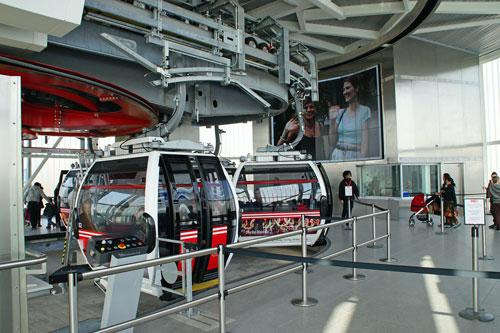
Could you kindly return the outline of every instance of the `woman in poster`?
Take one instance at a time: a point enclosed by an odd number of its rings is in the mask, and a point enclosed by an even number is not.
[[[343,90],[343,95],[348,107],[339,111],[336,118],[332,118],[332,114],[330,111],[330,119],[329,142],[333,150],[331,157],[332,160],[353,160],[368,157],[368,147],[368,121],[371,117],[371,111],[369,107],[360,104],[359,98],[360,86],[359,79],[355,76],[351,76],[344,79]]]

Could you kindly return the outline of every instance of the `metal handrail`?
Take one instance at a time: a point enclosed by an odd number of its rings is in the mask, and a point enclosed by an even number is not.
[[[91,279],[164,264],[166,263],[184,260],[217,253],[219,254],[219,265],[221,259],[220,246],[216,248],[205,249],[183,254],[174,255],[166,258],[153,259],[138,263],[134,263],[82,273],[68,272],[70,309],[70,332],[78,332],[78,312],[76,299],[77,287],[77,281]],[[231,249],[236,249],[270,241],[298,235],[302,235],[302,244],[304,248],[307,233],[313,231],[320,230],[349,222],[355,223],[360,219],[373,218],[380,215],[387,215],[387,223],[390,224],[390,213],[388,209],[386,211],[374,213],[356,218],[347,219],[309,228],[304,227],[304,220],[307,216],[302,214],[302,229],[277,235],[260,237],[255,239],[228,245],[224,247]],[[170,308],[148,315],[117,324],[100,330],[95,332],[114,332],[148,322],[152,320],[206,303],[217,299],[221,300],[221,294],[219,293],[200,298],[202,299],[189,301],[181,305]],[[307,265],[302,264],[254,281],[225,290],[226,295],[232,294],[261,284],[284,276],[294,272],[307,269]],[[333,258],[342,254],[355,251],[360,245],[353,244],[353,246],[327,256],[321,259]],[[388,234],[364,243],[362,245],[368,244],[384,238],[390,241],[390,228],[388,225]],[[390,246],[388,246],[388,258],[390,258]]]
[[[79,280],[87,280],[120,273],[141,269],[164,264],[198,257],[217,253],[217,248],[210,248],[187,253],[175,255],[164,258],[152,259],[137,263],[128,264],[86,272],[79,274]],[[301,234],[301,230],[294,231],[271,236],[264,236],[255,239],[228,245],[229,248],[239,248],[253,245],[270,241],[289,237]]]
[[[175,255],[164,258],[154,259],[148,260],[141,262],[122,265],[117,266],[93,271],[85,272],[78,274],[79,280],[87,280],[111,275],[126,272],[150,267],[154,266],[161,265],[172,262],[184,260],[217,253],[217,248],[208,248],[210,249],[198,250],[198,251]]]
[[[46,263],[49,257],[45,254],[41,254],[39,255],[31,255],[35,257],[34,259],[25,259],[12,261],[8,262],[0,263],[0,271],[3,270],[29,266],[34,265]],[[25,253],[28,254],[30,253]]]

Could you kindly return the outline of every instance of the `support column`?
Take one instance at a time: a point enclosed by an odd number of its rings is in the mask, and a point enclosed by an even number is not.
[[[0,235],[0,262],[6,262],[14,260],[24,259],[25,255],[22,192],[22,167],[21,146],[22,142],[21,123],[21,81],[19,77],[4,76],[0,75],[0,118],[0,134],[2,145],[2,156],[0,184],[2,191],[0,195],[0,224],[2,228]],[[0,270],[0,325],[3,332],[28,332],[26,282],[23,268]]]

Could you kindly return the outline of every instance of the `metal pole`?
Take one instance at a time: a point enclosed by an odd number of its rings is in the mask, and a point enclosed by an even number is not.
[[[488,313],[485,313],[484,309],[479,309],[479,297],[478,292],[479,288],[478,283],[478,278],[474,277],[472,282],[473,306],[472,308],[467,308],[459,312],[459,315],[464,318],[470,320],[477,319],[484,322],[494,320],[494,316]],[[478,226],[474,225],[471,229],[472,245],[472,263],[473,271],[478,271],[478,251],[477,246],[478,230]]]
[[[352,213],[351,208],[351,197],[347,197],[348,209],[348,218],[351,218]]]
[[[305,227],[305,219],[303,214],[301,218],[302,230],[301,240],[302,250],[302,256],[303,258],[307,257],[307,231]],[[303,304],[307,304],[307,264],[303,262],[302,277],[302,298]]]
[[[487,255],[487,250],[486,231],[486,221],[485,224],[481,226],[482,232],[482,257],[479,257],[480,260],[494,260],[495,258]]]
[[[307,265],[304,261],[302,264],[302,298],[297,298],[292,300],[291,303],[296,306],[303,307],[310,307],[315,305],[319,302],[315,299],[307,296]],[[305,258],[307,257],[307,229],[305,226],[305,215],[301,215],[301,228],[302,232],[301,236],[302,252],[302,257]]]
[[[23,198],[24,196],[28,190],[32,182],[36,177],[45,164],[48,160],[52,154],[53,153],[47,153],[47,156],[45,156],[36,169],[30,177],[26,182],[23,188]],[[59,137],[53,145],[52,149],[58,148],[57,147],[61,141],[62,141],[63,137]]]
[[[440,202],[441,211],[440,215],[441,225],[441,230],[435,233],[438,235],[443,235],[447,234],[444,230],[444,205],[443,198],[441,195]]]
[[[374,216],[372,216],[372,239],[375,239],[376,237],[376,217]],[[373,244],[366,246],[369,248],[380,248],[383,246],[381,245],[377,245],[376,242],[373,242]],[[375,212],[375,204],[371,204],[372,208],[372,214],[376,213]]]
[[[219,289],[219,311],[220,333],[226,333],[226,325],[225,302],[225,285],[224,264],[225,266],[224,257],[224,245],[220,244],[218,246],[218,267]]]
[[[353,217],[352,230],[352,245],[353,249],[352,254],[352,260],[353,262],[357,262],[357,217]],[[361,274],[357,275],[357,270],[356,268],[352,268],[352,274],[345,275],[344,278],[354,281],[361,280],[365,279],[365,276]]]
[[[389,210],[387,211],[386,222],[387,240],[387,258],[380,259],[380,261],[387,262],[397,262],[398,260],[394,258],[391,257],[391,237],[390,216],[390,212]]]
[[[69,325],[70,333],[78,333],[79,329],[78,301],[77,296],[77,278],[75,272],[71,272],[68,274],[69,306]]]
[[[482,257],[479,257],[480,260],[494,260],[495,258],[487,255],[487,249],[486,230],[486,214],[485,212],[484,217],[484,224],[481,226],[482,230]],[[483,206],[485,211],[486,212],[487,202],[487,200],[483,200],[484,204]]]
[[[187,277],[187,262],[186,260],[182,260],[181,262],[182,278],[181,282],[182,284],[182,289],[185,294],[187,293],[187,287],[186,283]],[[181,244],[180,246],[181,248],[181,252],[179,253],[185,253],[184,244]]]
[[[190,258],[185,261],[187,261],[186,266],[186,274],[187,282],[186,280],[187,288],[187,302],[191,302],[193,300],[192,291],[192,258]],[[193,315],[193,309],[194,308],[190,307],[187,312],[188,318],[191,318]]]
[[[473,271],[477,271],[478,269],[478,253],[477,244],[478,232],[478,228],[479,227],[475,226],[473,231],[472,238],[472,252],[473,250],[472,267]],[[478,287],[478,278],[474,276],[473,281],[472,289],[473,295],[473,312],[478,314],[479,310],[479,305],[478,307],[479,302]]]
[[[347,217],[348,219],[351,218],[352,213],[351,208],[351,197],[346,197],[347,205],[347,211],[348,215]],[[345,228],[343,229],[347,230],[351,230],[351,226],[350,228],[349,223],[346,223]]]

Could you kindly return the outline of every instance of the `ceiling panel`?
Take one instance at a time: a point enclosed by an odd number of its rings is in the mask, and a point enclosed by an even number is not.
[[[352,46],[345,50],[354,49],[378,37],[381,32],[386,33],[400,20],[408,13],[403,12],[403,1],[361,0],[333,0],[333,4],[337,5],[340,9],[344,6],[351,6],[386,3],[384,6],[371,6],[362,11],[364,16],[348,17],[342,20],[333,18],[324,20],[317,7],[307,0],[282,0],[278,1],[264,0],[249,0],[240,2],[247,13],[253,11],[261,16],[267,13],[266,9],[272,7],[275,14],[281,22],[286,21],[288,27],[294,28],[294,34],[304,34],[304,40],[309,41],[309,46],[316,52],[324,54],[325,43],[318,49],[318,40],[334,44],[341,47]],[[491,52],[500,48],[500,0],[480,0],[468,1],[460,0],[454,1],[441,1],[440,7],[414,33],[414,37],[437,43],[441,45],[457,48],[478,54],[483,54]],[[301,15],[304,8],[316,14],[307,16],[311,21],[302,20],[299,27],[296,11]],[[367,15],[378,12],[372,8],[384,8],[384,12],[393,12],[393,14],[379,15]],[[363,35],[359,29],[372,31],[379,35]],[[417,1],[409,1],[410,10]],[[352,34],[346,33],[344,28],[351,29]],[[308,23],[311,28],[310,33],[307,32]],[[332,52],[332,58],[340,55]],[[335,30],[335,26],[343,28]],[[325,28],[332,25],[332,29]]]

